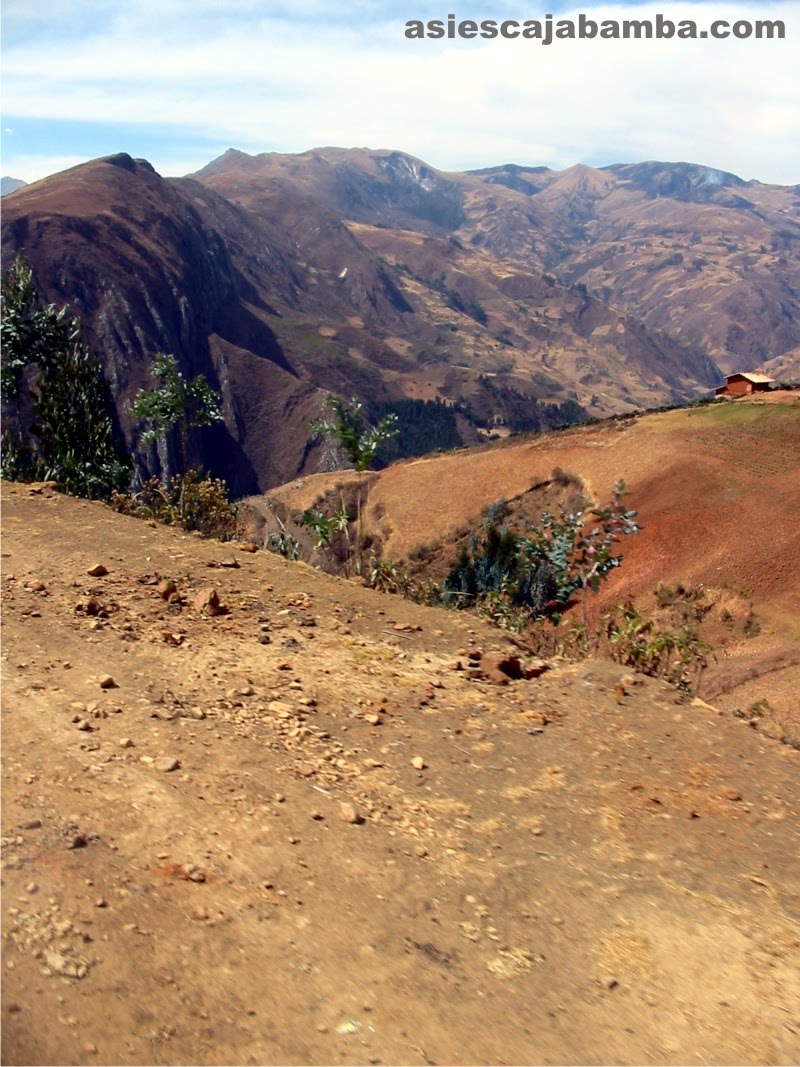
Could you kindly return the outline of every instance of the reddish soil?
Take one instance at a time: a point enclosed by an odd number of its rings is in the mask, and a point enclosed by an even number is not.
[[[666,687],[603,662],[534,664],[498,631],[463,615],[422,608],[239,546],[207,542],[34,487],[5,487],[3,513],[3,1062],[8,1064],[795,1063],[800,1052],[800,879],[798,875],[798,752]],[[488,649],[519,654],[532,676],[497,686],[463,668]],[[206,587],[214,586],[226,613],[208,616],[192,605]],[[171,578],[179,597],[165,602],[158,583]]]
[[[463,531],[476,528],[486,507],[499,499],[519,499],[559,468],[580,478],[589,496],[599,502],[609,499],[615,480],[625,479],[630,507],[637,509],[643,532],[623,543],[624,565],[613,574],[594,605],[594,614],[631,597],[646,611],[653,606],[656,585],[702,587],[716,604],[735,600],[754,611],[755,623],[747,636],[717,626],[709,635],[718,656],[706,675],[701,692],[728,710],[770,700],[774,729],[800,740],[800,709],[796,697],[800,676],[800,479],[800,393],[785,393],[616,421],[398,464],[380,473],[369,485],[368,528],[381,538],[385,557],[405,560],[421,545],[452,546]],[[342,475],[317,476],[275,491],[285,508],[305,509]]]

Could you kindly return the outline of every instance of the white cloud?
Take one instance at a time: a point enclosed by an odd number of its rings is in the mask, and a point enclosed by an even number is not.
[[[800,2],[662,3],[574,6],[599,18],[654,17],[659,10],[672,19],[692,18],[704,26],[715,20],[784,18],[789,32],[785,41],[606,41],[556,42],[549,48],[527,41],[449,42],[404,40],[401,19],[367,26],[336,25],[326,20],[319,0],[284,5],[294,17],[263,17],[266,5],[254,1],[226,7],[229,17],[220,22],[217,0],[193,1],[194,18],[187,18],[188,0],[166,0],[156,19],[150,0],[120,2],[97,35],[87,34],[69,46],[38,33],[5,49],[4,108],[8,117],[91,122],[119,127],[117,143],[138,129],[173,127],[183,140],[194,135],[250,151],[300,151],[321,143],[401,148],[447,170],[510,161],[564,167],[580,160],[631,161],[651,158],[692,160],[770,182],[800,182],[800,158],[792,158],[787,145],[800,143],[800,109],[796,73],[796,37],[800,29]],[[181,152],[150,158],[163,173],[173,173]],[[534,4],[519,4],[519,17],[529,17]],[[375,12],[379,6],[364,0],[358,10]],[[512,5],[502,2],[494,10],[505,14]],[[8,161],[20,170],[19,155]],[[319,22],[304,20],[319,12]]]

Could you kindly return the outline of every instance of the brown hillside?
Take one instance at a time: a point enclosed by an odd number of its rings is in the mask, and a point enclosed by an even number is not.
[[[127,410],[138,389],[153,385],[147,372],[157,352],[171,352],[189,377],[202,372],[223,395],[224,424],[194,435],[194,460],[224,477],[238,496],[282,483],[318,464],[308,428],[330,392],[361,397],[369,406],[404,397],[468,399],[481,419],[506,418],[502,387],[557,403],[577,399],[597,413],[655,404],[717,383],[705,359],[593,300],[517,267],[509,271],[487,252],[470,254],[447,241],[431,241],[421,264],[408,255],[407,233],[385,246],[373,226],[348,225],[310,182],[264,178],[258,165],[235,153],[233,173],[228,155],[197,179],[162,179],[146,162],[121,154],[70,169],[9,196],[3,214],[3,249],[7,260],[24,250],[44,299],[77,313],[110,381],[126,443],[154,471],[163,460],[144,446]],[[487,396],[476,388],[480,375],[488,375],[502,390]],[[405,191],[415,205],[421,193],[415,185]],[[467,427],[467,442],[476,440],[475,427]]]
[[[673,689],[602,662],[544,665],[522,658],[530,676],[499,686],[461,667],[489,649],[515,652],[500,633],[455,613],[424,609],[238,546],[204,542],[35,487],[11,486],[3,499],[3,1062],[9,1064],[707,1063],[794,1064],[799,1047],[798,753],[703,705],[682,703]],[[192,605],[210,584],[228,612],[211,617]],[[157,583],[173,580],[180,597],[167,604]]]
[[[199,173],[196,178],[244,205],[256,204],[264,190],[295,185],[345,219],[391,229],[408,229],[429,234],[455,234],[464,243],[483,248],[503,263],[553,274],[560,283],[585,285],[589,295],[645,324],[653,337],[665,335],[689,351],[715,360],[726,372],[756,366],[796,349],[800,343],[800,279],[797,253],[800,231],[796,218],[798,187],[776,187],[690,163],[646,162],[595,169],[581,164],[559,172],[510,164],[464,174],[441,172],[401,152],[324,148],[296,155],[227,153]],[[691,377],[704,380],[695,368]]]
[[[555,467],[578,477],[596,502],[608,499],[616,479],[625,479],[629,505],[637,510],[643,531],[623,544],[624,565],[611,576],[596,604],[596,611],[629,598],[649,608],[656,585],[704,587],[720,606],[728,593],[740,602],[734,614],[751,602],[760,631],[747,637],[715,631],[712,643],[720,643],[720,660],[706,673],[704,693],[719,699],[724,707],[747,706],[766,696],[800,737],[796,686],[800,678],[800,572],[795,564],[800,552],[800,400],[796,392],[627,419],[399,464],[381,472],[369,483],[368,530],[380,536],[383,556],[404,561],[420,546],[444,544],[444,564],[455,557],[455,540],[478,525],[485,507],[497,501],[531,497],[530,516],[538,518],[539,496],[529,490],[549,480]],[[299,511],[311,506],[335,475],[280,490],[283,506]]]

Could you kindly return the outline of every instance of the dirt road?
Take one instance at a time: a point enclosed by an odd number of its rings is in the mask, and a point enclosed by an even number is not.
[[[556,663],[501,686],[477,675],[478,652],[514,650],[500,633],[472,619],[383,596],[271,556],[190,537],[35,487],[5,487],[3,511],[3,1062],[8,1064],[793,1063],[800,1057],[800,895],[797,752],[712,709],[690,705],[658,681],[631,678],[609,662]],[[210,588],[217,592],[223,613],[209,613]]]

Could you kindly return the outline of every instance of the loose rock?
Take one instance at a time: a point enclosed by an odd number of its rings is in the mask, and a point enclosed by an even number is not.
[[[348,823],[357,825],[364,822],[364,818],[353,803],[349,802],[342,802],[340,805],[340,816],[342,820]]]
[[[213,587],[204,587],[195,597],[193,603],[194,610],[213,616],[217,616],[226,613],[226,609],[221,605],[218,593]]]
[[[181,764],[177,758],[169,757],[160,757],[155,760],[153,765],[156,770],[167,773],[174,771],[180,768]]]

